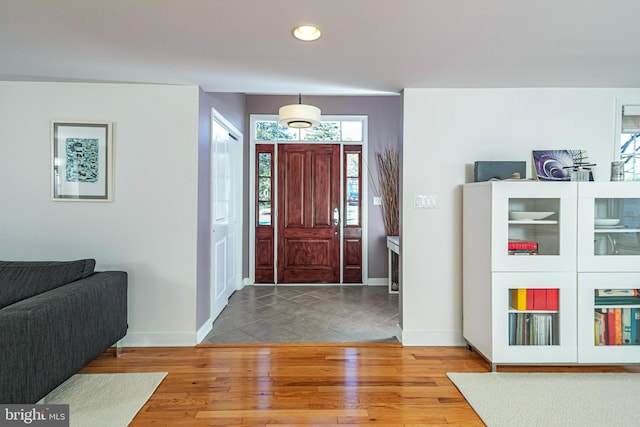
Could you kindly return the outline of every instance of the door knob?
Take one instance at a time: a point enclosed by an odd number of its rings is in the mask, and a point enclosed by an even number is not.
[[[333,211],[333,224],[334,226],[338,226],[340,222],[340,215],[339,210],[336,206]]]

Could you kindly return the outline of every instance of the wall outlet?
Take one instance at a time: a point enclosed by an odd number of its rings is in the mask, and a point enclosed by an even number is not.
[[[381,206],[382,204],[382,197],[376,196],[374,197],[373,198],[373,205],[377,206]]]

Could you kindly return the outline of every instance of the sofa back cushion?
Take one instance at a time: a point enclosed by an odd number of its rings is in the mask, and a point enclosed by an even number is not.
[[[0,309],[14,303],[86,277],[94,273],[95,259],[84,259],[74,261],[52,262],[0,261]]]

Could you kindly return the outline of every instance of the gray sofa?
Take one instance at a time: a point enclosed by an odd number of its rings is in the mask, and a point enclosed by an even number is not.
[[[127,334],[127,273],[120,271],[94,272],[95,260],[85,259],[65,262],[34,262],[0,261],[0,404],[19,403],[35,403]]]

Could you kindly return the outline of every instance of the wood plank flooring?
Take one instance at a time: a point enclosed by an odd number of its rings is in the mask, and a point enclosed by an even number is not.
[[[118,359],[109,350],[92,362],[79,373],[168,372],[167,376],[132,422],[131,427],[158,426],[339,426],[360,425],[409,426],[484,426],[482,422],[446,376],[446,372],[488,372],[489,364],[476,353],[461,347],[404,347],[399,344],[283,344],[279,345],[252,345],[155,348],[125,348]],[[548,368],[563,370],[599,370],[591,367]],[[624,371],[625,367],[610,367],[603,370]],[[534,368],[539,371],[547,368]]]

